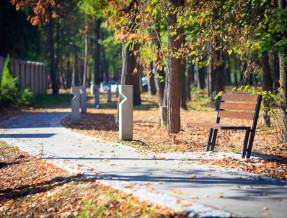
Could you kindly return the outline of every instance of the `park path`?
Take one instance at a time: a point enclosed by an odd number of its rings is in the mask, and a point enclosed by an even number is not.
[[[209,153],[181,153],[171,154],[139,153],[133,148],[123,145],[104,141],[72,132],[60,126],[60,120],[69,114],[68,113],[52,112],[44,112],[42,113],[33,113],[11,118],[11,119],[0,123],[0,138],[35,156],[46,160],[71,172],[81,173],[85,176],[94,178],[102,183],[135,195],[144,200],[149,200],[153,203],[167,206],[175,210],[183,210],[192,216],[205,217],[287,217],[287,182],[278,181],[254,175],[235,172],[229,172],[204,166],[197,165],[196,162],[203,158],[217,158]]]

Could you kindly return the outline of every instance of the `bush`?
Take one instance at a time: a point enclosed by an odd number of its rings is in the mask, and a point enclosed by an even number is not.
[[[8,54],[2,73],[1,81],[0,86],[0,105],[3,107],[7,107],[12,104],[25,105],[30,104],[32,100],[33,97],[31,91],[27,89],[21,90],[19,90],[19,86],[17,84],[17,78],[13,78],[13,77],[10,72],[10,58]]]

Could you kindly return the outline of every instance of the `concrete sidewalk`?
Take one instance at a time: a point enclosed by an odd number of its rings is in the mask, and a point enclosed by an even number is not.
[[[167,206],[175,210],[183,210],[192,216],[205,217],[227,217],[231,216],[242,217],[287,217],[287,182],[278,181],[266,178],[263,182],[262,176],[233,172],[222,171],[218,168],[212,169],[207,166],[200,166],[195,163],[201,159],[216,158],[216,154],[204,153],[181,153],[171,154],[137,153],[134,148],[114,143],[107,142],[94,138],[78,134],[61,127],[60,120],[68,113],[58,113],[34,113],[16,117],[0,123],[0,139],[6,141],[31,154],[47,160],[69,171],[81,173],[85,176],[93,177],[99,182],[138,196],[142,199],[149,200],[154,203]]]

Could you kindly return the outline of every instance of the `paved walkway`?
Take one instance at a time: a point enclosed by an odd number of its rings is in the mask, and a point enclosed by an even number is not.
[[[196,215],[200,217],[227,217],[231,216],[242,217],[286,217],[287,211],[287,182],[268,179],[264,181],[261,176],[224,171],[217,169],[211,169],[207,166],[192,164],[201,159],[216,158],[209,153],[183,153],[171,154],[139,153],[130,147],[114,143],[105,142],[101,140],[72,132],[60,126],[60,120],[68,113],[34,113],[12,118],[12,119],[0,123],[0,139],[17,146],[21,149],[55,164],[70,171],[82,173],[86,176],[93,177],[98,181],[137,196],[143,199],[178,210],[182,210],[190,214],[190,216]]]

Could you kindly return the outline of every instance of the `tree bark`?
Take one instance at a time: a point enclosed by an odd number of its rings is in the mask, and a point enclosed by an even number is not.
[[[234,54],[234,60],[233,58],[234,62],[234,69],[233,67],[234,71],[233,73],[234,77],[234,84],[237,88],[238,84],[237,73],[237,67],[238,65],[236,56]]]
[[[103,62],[102,60],[102,68],[104,75],[104,80],[105,82],[109,82],[109,75],[108,66],[105,54],[106,54],[105,51],[104,45],[103,47],[101,44],[101,50]],[[101,40],[103,41],[105,38],[103,30],[101,30]]]
[[[149,75],[148,82],[148,93],[150,96],[155,95],[156,95],[156,91],[155,80],[153,70],[153,63],[150,64],[151,71]]]
[[[222,63],[222,55],[221,51],[217,50],[215,53],[215,61],[216,63],[214,67],[215,75],[215,88],[216,94],[217,94],[224,91],[224,71]],[[216,101],[216,110],[220,109],[219,108],[220,102],[220,98],[217,98]]]
[[[74,86],[78,86],[79,84],[79,72],[78,59],[78,55],[79,54],[75,53],[74,58],[74,83],[73,81]]]
[[[204,89],[205,88],[204,73],[204,68],[202,65],[202,68],[201,66],[199,70],[198,68],[198,81],[199,87],[200,89]]]
[[[285,57],[284,54],[279,54],[279,61],[280,79],[281,81],[280,86],[280,108],[282,119],[282,140],[285,142],[287,142],[287,68],[285,63],[284,62]],[[278,4],[280,9],[285,9],[287,4],[285,0],[278,0]]]
[[[123,51],[122,55],[123,59],[122,69],[121,78],[121,85],[134,85],[133,90],[133,101],[134,105],[139,104],[141,104],[140,92],[139,81],[140,76],[139,75],[139,68],[137,65],[137,59],[132,49],[131,51],[128,46],[126,47],[123,43]],[[118,122],[119,109],[118,107],[117,111],[116,122]],[[122,100],[122,97],[120,95],[119,100],[119,104]],[[134,45],[134,49],[138,49],[138,45]],[[135,86],[134,84],[135,80],[137,84]],[[138,78],[135,78],[135,74],[136,76]]]
[[[194,66],[191,64],[190,64],[187,69],[187,79],[186,83],[187,99],[189,101],[191,101],[191,86],[192,82],[194,85]]]
[[[136,72],[134,72],[133,79],[134,77],[133,86],[133,103],[135,106],[140,105],[141,105],[141,75],[142,73],[139,65],[137,63],[136,65]]]
[[[56,23],[56,46],[57,44],[56,51],[56,62],[55,67],[57,74],[57,81],[58,87],[64,88],[62,87],[64,87],[62,75],[60,59],[61,55],[60,42],[60,27],[59,18],[57,18]]]
[[[84,64],[83,75],[83,79],[82,77],[83,82],[82,85],[86,85],[87,83],[87,75],[88,59],[88,19],[86,16],[85,30],[85,34],[84,38],[85,44],[84,59]]]
[[[223,57],[224,59],[224,69],[225,83],[226,85],[230,85],[231,83],[230,67],[230,58],[229,54],[226,53],[225,52]]]
[[[215,101],[214,100],[212,94],[214,91],[214,71],[213,66],[214,68],[213,61],[213,50],[214,50],[210,41],[208,44],[208,49],[210,56],[209,58],[211,59],[210,63],[207,67],[207,92],[209,99],[210,97],[211,102]]]
[[[97,85],[101,84],[100,83],[100,46],[98,42],[98,41],[100,38],[100,28],[101,20],[96,18],[95,21],[94,39],[93,41],[94,57],[94,83]]]
[[[181,94],[180,92],[181,98],[181,108],[185,110],[187,110],[187,96],[186,83],[187,81],[186,76],[185,72],[186,74],[186,63],[185,59],[181,61],[180,65],[181,81],[181,85],[180,83],[181,89]]]
[[[153,71],[154,71],[157,76],[158,74],[158,78],[156,78],[156,82],[158,87],[158,92],[159,106],[162,106],[164,95],[165,83],[164,74],[163,70],[161,70],[157,69],[157,67],[154,61],[153,64]]]
[[[263,91],[271,91],[272,89],[271,77],[271,73],[269,64],[269,60],[267,51],[263,51],[265,52],[262,52],[262,67],[263,71],[262,84]],[[271,123],[270,119],[270,115],[268,115],[268,111],[264,109],[263,113],[263,117],[262,124],[266,126],[270,127]],[[268,108],[270,103],[263,99],[263,103],[264,107]]]
[[[279,60],[278,53],[272,52],[271,55],[271,65],[270,65],[272,69],[272,75],[273,79],[272,77],[273,85],[273,90],[277,93],[280,86],[279,80],[280,78],[279,64]]]
[[[177,13],[170,12],[167,17],[168,39],[168,47],[169,51],[168,66],[169,70],[167,75],[168,79],[167,90],[167,129],[169,133],[178,133],[180,130],[180,60],[174,56],[174,53],[178,51],[182,43],[181,37],[178,38],[179,34],[178,26],[177,21]],[[178,1],[174,0],[168,0],[168,2],[176,8],[185,4],[183,0]],[[176,32],[176,34],[171,35],[171,32]]]
[[[67,88],[71,88],[72,80],[72,73],[71,68],[70,57],[70,53],[68,53],[67,68]]]
[[[50,59],[50,77],[52,85],[52,94],[54,95],[58,94],[59,89],[57,81],[56,69],[55,65],[54,48],[53,30],[52,6],[50,5],[49,4],[48,11],[49,15],[48,30],[49,51],[50,53],[49,57]]]

